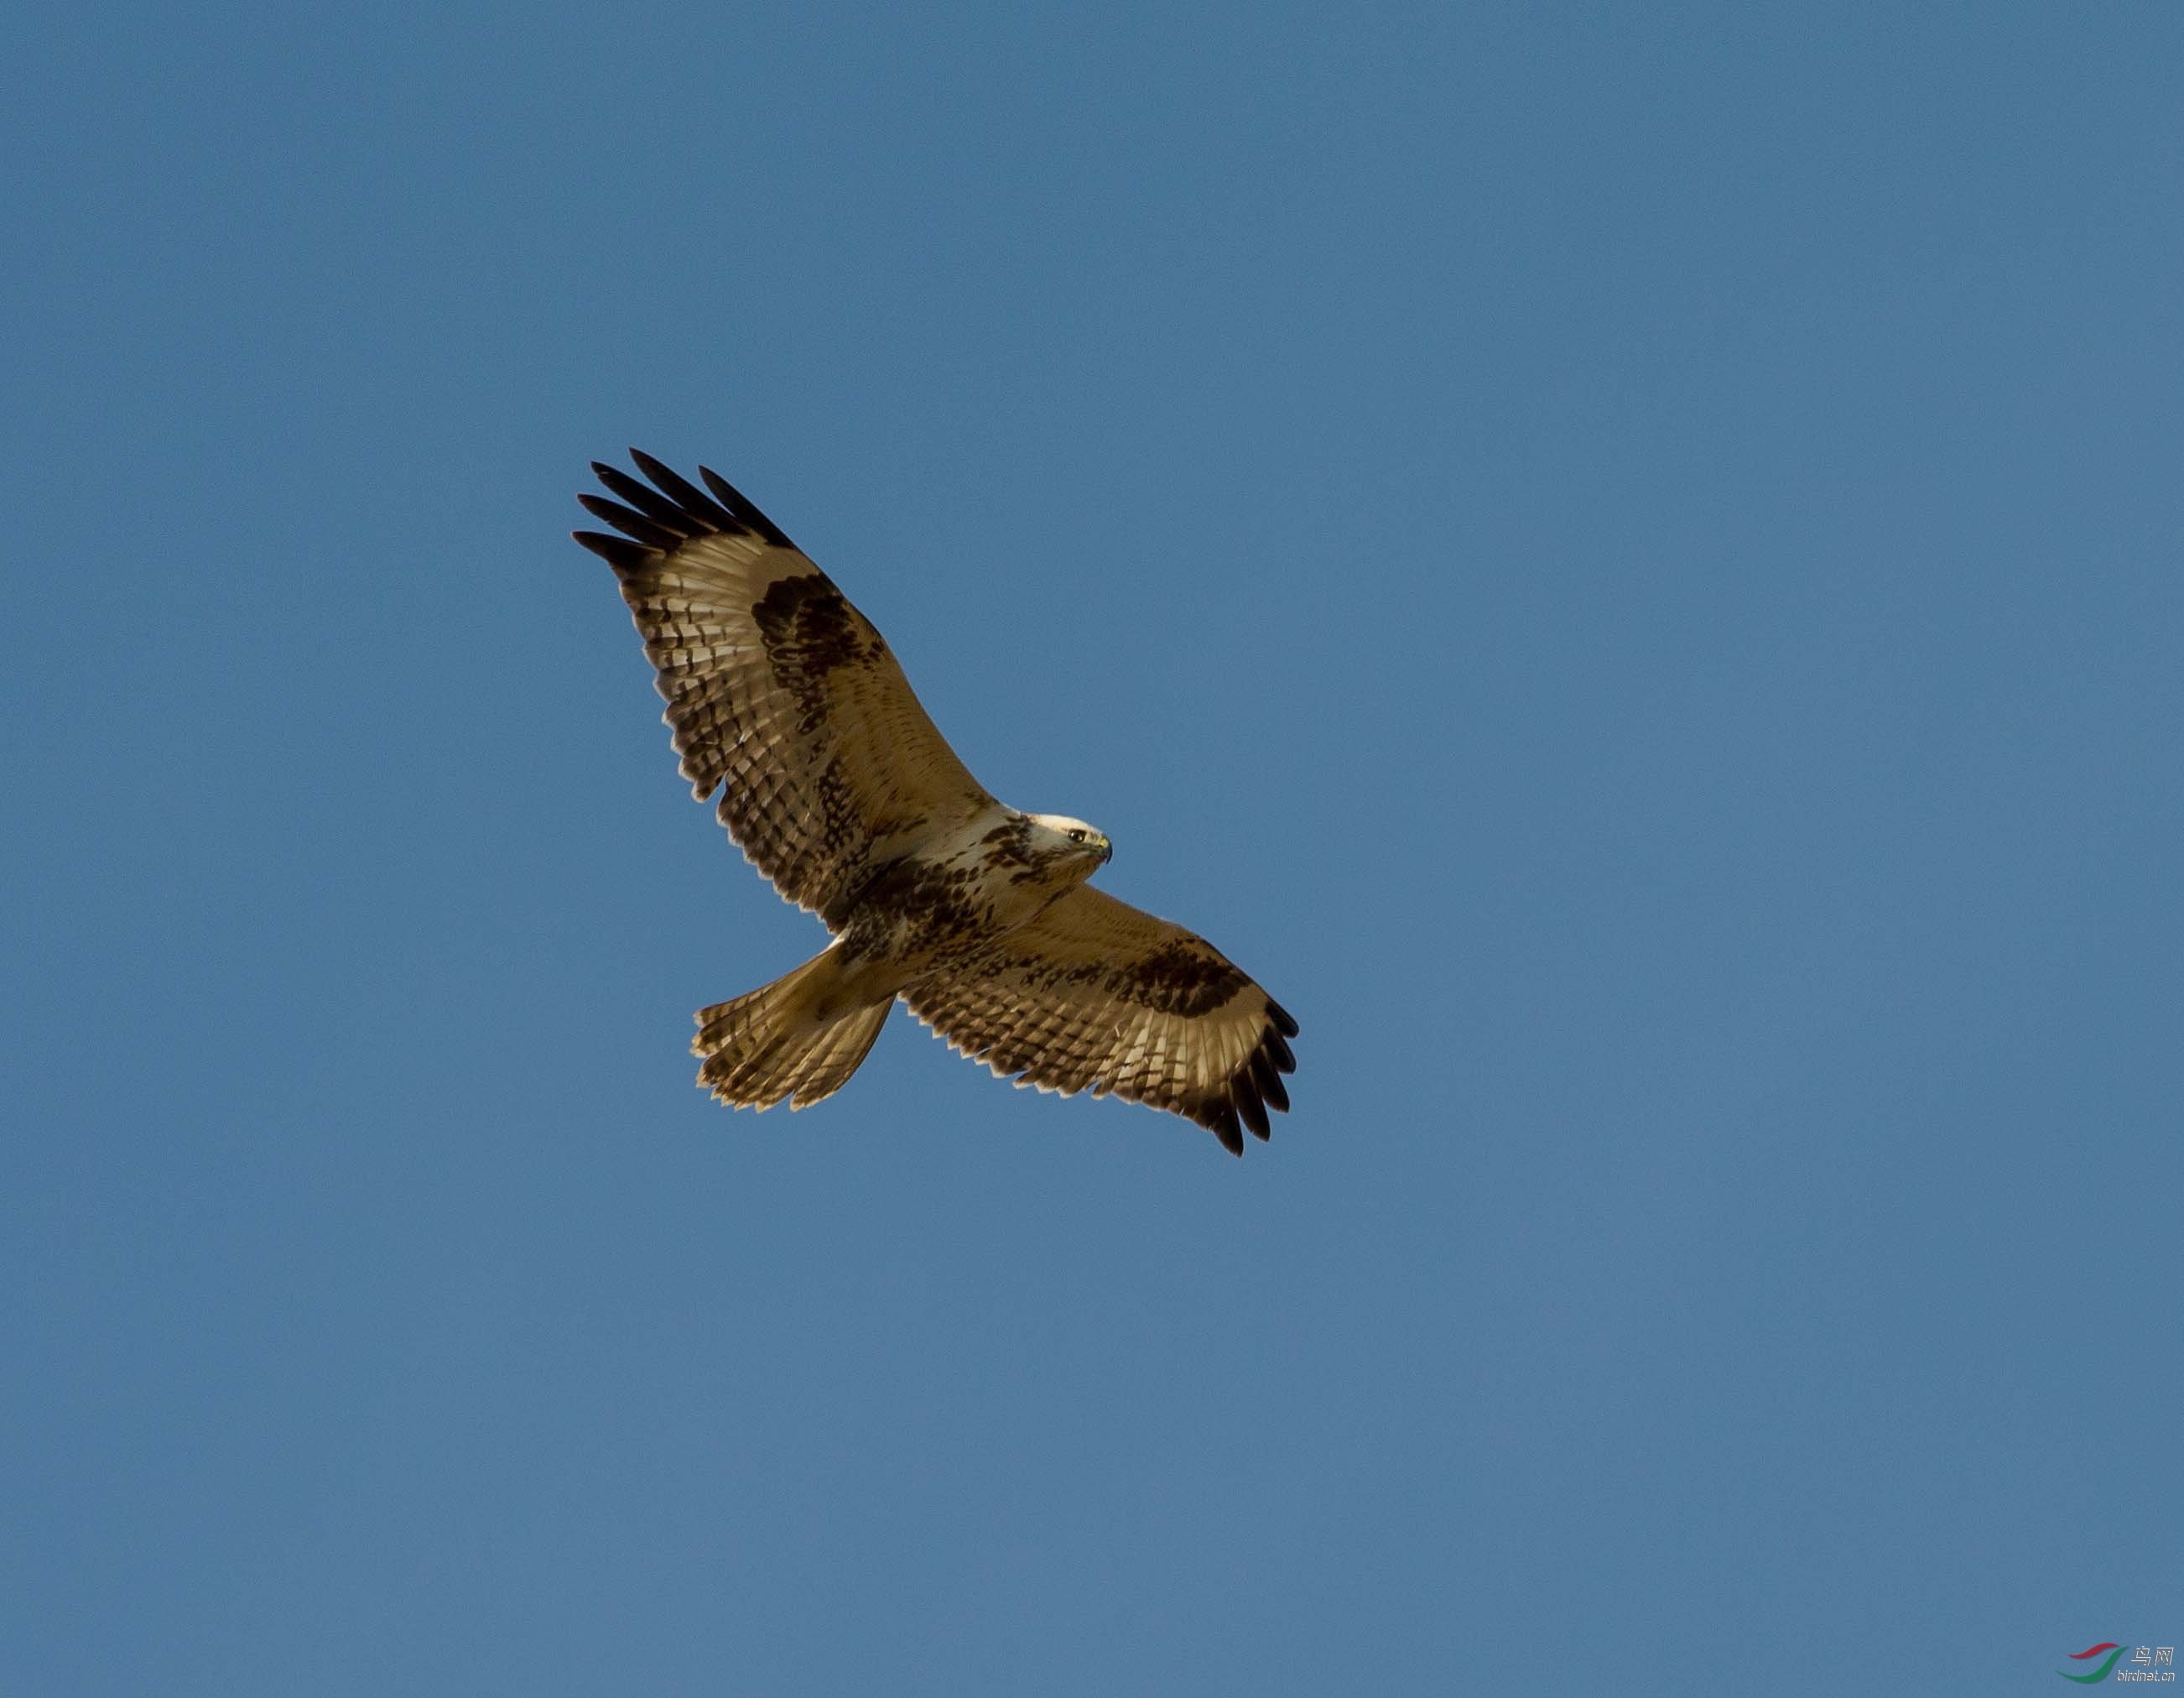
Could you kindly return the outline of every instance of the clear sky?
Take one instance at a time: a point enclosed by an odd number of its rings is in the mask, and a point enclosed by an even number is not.
[[[251,8],[46,8],[14,26],[4,142],[3,752],[0,1690],[28,1694],[1332,1694],[1502,1690],[2045,1692],[2082,1647],[2184,1641],[2184,14],[2170,5],[1273,7]],[[736,479],[879,623],[967,763],[1005,799],[1093,819],[1118,846],[1104,887],[1205,931],[1298,1015],[1295,1110],[1241,1162],[1171,1117],[1006,1089],[898,1014],[850,1088],[809,1114],[730,1116],[691,1086],[689,1011],[775,977],[820,944],[687,796],[610,574],[568,540],[588,461],[632,444]]]

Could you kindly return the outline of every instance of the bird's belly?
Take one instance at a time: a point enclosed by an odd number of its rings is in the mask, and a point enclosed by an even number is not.
[[[1004,876],[995,879],[989,869],[961,863],[912,861],[889,869],[861,896],[843,928],[840,942],[847,952],[863,960],[888,963],[912,975],[949,966],[977,952],[998,936],[1034,918],[1051,899],[1052,892]]]

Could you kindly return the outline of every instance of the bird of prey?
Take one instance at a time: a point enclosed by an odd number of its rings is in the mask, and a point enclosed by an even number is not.
[[[586,492],[581,504],[621,534],[572,533],[613,568],[655,672],[682,772],[749,859],[785,898],[820,916],[833,939],[821,954],[760,990],[698,1012],[699,1083],[734,1107],[809,1106],[838,1091],[866,1056],[895,998],[962,1053],[1042,1091],[1116,1096],[1188,1117],[1240,1156],[1243,1127],[1266,1140],[1268,1108],[1286,1111],[1296,1023],[1263,989],[1199,936],[1114,899],[1086,882],[1113,854],[1108,838],[1080,819],[1011,808],[988,793],[948,746],[878,631],[778,527],[710,468],[701,490],[649,455],[631,451],[648,484],[604,463],[592,468],[615,500]]]

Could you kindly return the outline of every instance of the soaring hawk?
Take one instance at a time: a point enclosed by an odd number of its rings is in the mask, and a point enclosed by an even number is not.
[[[1243,1128],[1268,1137],[1268,1108],[1285,1111],[1297,1023],[1255,982],[1199,936],[1117,901],[1086,882],[1113,853],[1108,838],[1078,819],[1016,811],[987,793],[940,736],[878,632],[779,528],[721,477],[702,466],[703,491],[646,454],[632,453],[652,487],[606,464],[592,468],[616,500],[586,493],[578,500],[621,535],[579,530],[574,539],[612,566],[656,673],[682,773],[747,856],[787,899],[819,915],[834,937],[824,952],[770,986],[697,1013],[699,1083],[734,1107],[808,1106],[838,1091],[866,1057],[896,997],[961,1053],[1044,1092],[1108,1093],[1190,1118],[1240,1156]]]

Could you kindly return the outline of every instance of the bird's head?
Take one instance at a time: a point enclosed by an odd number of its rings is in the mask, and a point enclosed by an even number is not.
[[[1027,817],[1039,850],[1072,862],[1082,862],[1084,870],[1079,876],[1087,878],[1094,869],[1112,858],[1112,845],[1107,836],[1082,820],[1065,816],[1034,813]]]

